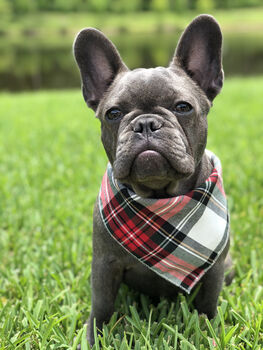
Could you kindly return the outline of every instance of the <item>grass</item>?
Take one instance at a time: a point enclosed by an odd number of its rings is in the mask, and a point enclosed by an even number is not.
[[[97,14],[88,12],[72,13],[65,13],[43,12],[26,14],[16,17],[1,17],[0,28],[2,34],[1,39],[2,45],[6,45],[6,42],[20,44],[22,39],[23,45],[32,45],[32,43],[51,46],[65,45],[65,41],[71,43],[77,32],[82,28],[92,26],[100,29],[109,35],[128,33],[137,34],[146,33],[175,32],[181,32],[199,12],[193,11],[189,11],[182,13],[162,12],[116,13],[107,13]],[[240,34],[248,36],[251,34],[262,39],[263,22],[262,24],[263,11],[263,7],[258,7],[254,8],[229,9],[225,10],[211,10],[209,13],[215,16],[219,22],[225,34]]]
[[[85,106],[79,91],[53,92],[14,94],[1,94],[0,145],[0,192],[1,196],[0,223],[0,349],[76,349],[77,343],[81,341],[83,350],[89,348],[85,339],[85,323],[90,311],[90,286],[89,281],[91,257],[92,209],[106,164],[106,156],[100,144],[100,134],[98,122]],[[263,213],[262,100],[263,78],[251,79],[236,78],[226,82],[222,93],[215,101],[209,117],[209,148],[219,155],[223,164],[225,188],[228,196],[231,213],[232,239],[231,251],[235,261],[236,277],[232,285],[223,289],[220,297],[217,317],[210,322],[203,316],[199,317],[192,306],[192,298],[180,296],[175,300],[162,299],[159,304],[154,306],[149,298],[123,286],[120,291],[116,303],[116,312],[108,325],[104,327],[103,334],[96,339],[95,350],[101,344],[103,349],[133,349],[137,350],[166,349],[263,349],[263,288],[262,221]]]

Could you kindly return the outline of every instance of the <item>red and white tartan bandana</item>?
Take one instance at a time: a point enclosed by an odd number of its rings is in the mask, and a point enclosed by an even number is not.
[[[142,198],[114,178],[112,168],[109,164],[103,179],[99,199],[100,213],[105,226],[110,234],[118,243],[138,260],[160,276],[189,293],[204,274],[211,268],[226,245],[229,237],[229,216],[226,197],[224,193],[220,161],[211,151],[206,151],[214,168],[211,174],[205,182],[197,188],[184,195],[162,199]]]

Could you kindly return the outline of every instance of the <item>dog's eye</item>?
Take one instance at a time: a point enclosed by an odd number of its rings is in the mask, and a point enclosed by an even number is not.
[[[185,102],[180,102],[176,104],[174,109],[174,113],[177,114],[188,114],[192,112],[193,108],[189,103]]]
[[[120,119],[123,115],[123,114],[120,110],[116,108],[114,108],[110,109],[110,110],[106,112],[106,118],[109,120],[115,120]]]

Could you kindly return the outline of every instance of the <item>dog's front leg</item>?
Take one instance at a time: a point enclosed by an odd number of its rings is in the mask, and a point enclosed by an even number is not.
[[[116,260],[116,258],[109,256],[97,256],[95,253],[92,264],[92,307],[90,316],[88,322],[88,330],[87,337],[90,345],[94,345],[94,317],[96,320],[96,326],[98,329],[102,329],[103,322],[108,322],[113,313],[114,309],[114,304],[115,300],[122,278],[122,273],[119,261]]]
[[[216,315],[218,298],[223,285],[224,277],[224,262],[217,262],[206,274],[202,279],[201,283],[202,283],[194,302],[196,308],[199,314],[206,314],[209,319],[212,319]]]
[[[199,291],[194,301],[195,306],[199,314],[206,314],[209,319],[211,319],[215,316],[217,312],[217,308],[218,298],[223,285],[224,279],[225,266],[225,262],[229,247],[229,240],[224,250],[219,257],[217,261],[204,276],[201,281],[201,286]]]

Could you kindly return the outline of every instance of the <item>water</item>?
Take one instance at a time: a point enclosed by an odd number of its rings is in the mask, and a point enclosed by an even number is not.
[[[29,45],[26,46],[22,43],[14,45],[1,45],[0,50],[0,90],[9,91],[35,90],[42,89],[62,89],[80,87],[80,82],[79,73],[72,55],[72,51],[71,42],[64,45],[43,46],[39,44]],[[111,38],[119,49],[122,57],[129,68],[163,66],[167,66],[171,59],[178,39],[173,35],[131,35],[125,34]],[[225,37],[224,42],[224,69],[226,77],[238,75],[241,76],[263,75],[263,38],[255,36],[242,36],[233,35]]]

